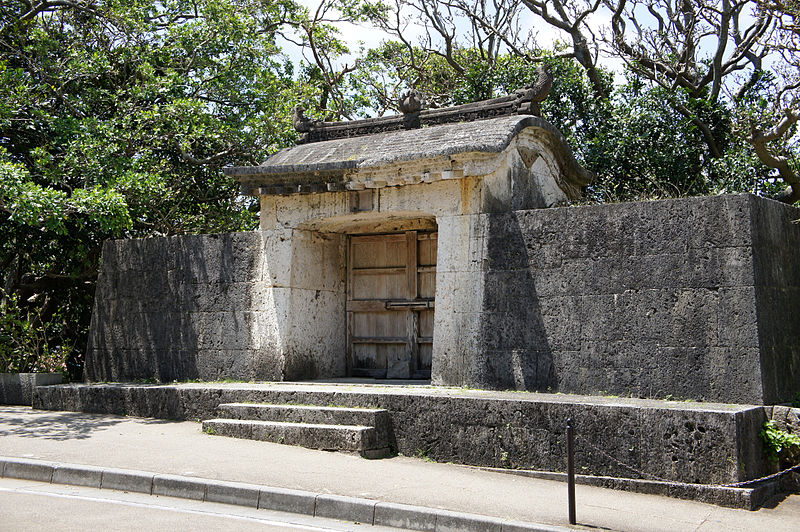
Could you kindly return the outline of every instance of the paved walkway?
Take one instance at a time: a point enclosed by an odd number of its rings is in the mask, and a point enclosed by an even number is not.
[[[551,525],[566,526],[566,485],[562,483],[478,470],[456,465],[435,463],[404,456],[380,460],[366,460],[356,456],[309,450],[295,447],[207,435],[201,432],[199,422],[181,422],[64,412],[38,411],[23,407],[0,407],[0,456],[46,460],[65,463],[120,468],[257,484],[427,507]],[[694,502],[578,485],[577,490],[577,514],[579,523],[592,528],[633,531],[678,530],[748,530],[795,531],[800,529],[800,495],[791,495],[755,512],[724,508]]]

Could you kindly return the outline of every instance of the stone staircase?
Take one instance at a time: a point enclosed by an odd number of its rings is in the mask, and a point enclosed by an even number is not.
[[[219,405],[220,418],[202,421],[202,431],[211,434],[265,441],[317,449],[358,453],[367,458],[382,458],[391,454],[389,443],[389,416],[387,410],[379,409],[285,404],[225,403]]]

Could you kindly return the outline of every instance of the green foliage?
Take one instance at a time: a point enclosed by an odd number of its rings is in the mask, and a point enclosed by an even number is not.
[[[574,61],[555,57],[553,52],[537,51],[537,60],[549,63],[555,81],[550,94],[542,104],[543,116],[561,130],[581,163],[596,173],[598,178],[587,190],[588,199],[597,203],[737,192],[771,193],[778,188],[770,181],[770,170],[759,161],[752,149],[736,131],[737,118],[733,109],[725,104],[710,105],[706,100],[688,98],[686,94],[653,86],[635,74],[628,71],[626,82],[614,88],[611,73],[599,70],[608,98],[599,97],[582,68]],[[475,49],[457,49],[452,53],[456,63],[468,66],[461,73],[440,55],[426,55],[419,47],[410,51],[399,42],[388,42],[364,54],[357,77],[362,88],[360,104],[366,111],[394,109],[396,99],[403,90],[413,87],[424,93],[430,107],[450,106],[509,94],[535,80],[537,63],[514,54],[502,54],[490,61]],[[723,150],[722,157],[712,156],[698,125],[666,103],[673,98],[710,125]],[[752,90],[758,93],[764,87],[754,86]]]
[[[429,456],[430,449],[424,449],[418,448],[416,451],[416,458],[420,459],[426,462],[433,463],[437,462],[435,460]]]
[[[15,302],[3,298],[2,320],[35,314],[49,344],[60,342],[45,325],[58,317],[61,334],[80,352],[84,349],[102,241],[111,238],[249,230],[256,226],[255,202],[238,198],[238,185],[221,173],[223,166],[256,163],[295,139],[290,110],[297,91],[290,64],[280,54],[275,42],[276,31],[284,24],[298,21],[303,11],[290,0],[265,3],[254,0],[137,0],[130,2],[100,0],[76,7],[56,6],[22,21],[30,3],[13,0],[0,5],[0,283]],[[70,363],[76,374],[80,361],[73,358]]]
[[[50,342],[52,337],[58,337],[59,324],[56,320],[46,323],[41,323],[41,315],[36,313],[37,309],[25,311],[18,307],[16,297],[8,297],[2,312],[0,312],[0,373],[41,372],[67,373],[66,361],[71,356],[73,349],[71,345],[64,343],[54,345]]]
[[[9,160],[6,150],[0,147],[0,205],[8,215],[8,221],[21,226],[36,228],[59,235],[66,235],[68,230],[68,221],[73,218],[80,224],[94,222],[102,232],[118,233],[131,228],[132,224],[125,199],[117,190],[96,185],[91,187],[76,190],[70,195],[66,192],[53,187],[39,184],[32,180],[26,168]]]
[[[770,461],[776,463],[783,461],[793,464],[800,462],[800,436],[792,434],[778,428],[774,422],[768,421],[764,425],[759,435],[764,444],[764,451]]]

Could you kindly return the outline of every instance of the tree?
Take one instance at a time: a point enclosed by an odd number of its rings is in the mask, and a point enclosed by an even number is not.
[[[743,141],[749,142],[762,163],[778,171],[766,180],[781,179],[791,187],[776,198],[794,203],[800,195],[793,192],[796,181],[796,143],[792,142],[796,122],[793,102],[797,86],[797,1],[697,0],[523,0],[509,3],[469,0],[396,0],[393,23],[378,22],[408,46],[400,35],[407,20],[421,20],[428,32],[419,45],[427,55],[440,55],[456,65],[460,50],[490,43],[505,52],[536,61],[535,38],[523,28],[547,26],[561,33],[566,42],[557,56],[574,58],[590,81],[594,98],[608,101],[619,96],[603,78],[604,70],[597,65],[602,57],[621,59],[627,70],[654,88],[664,103],[689,121],[692,131],[698,131],[707,150],[702,157],[710,159],[708,167],[730,165],[730,152],[739,154],[739,168],[751,168],[752,157],[742,155]],[[763,80],[769,80],[778,87],[768,87]],[[760,189],[773,189],[769,182]],[[765,176],[760,167],[755,174]],[[600,20],[611,20],[607,27]],[[764,109],[770,109],[770,119]]]
[[[713,158],[723,158],[724,144],[730,141],[717,125],[719,119],[713,114],[702,113],[705,108],[731,109],[739,123],[732,130],[750,144],[763,164],[776,170],[787,187],[774,198],[791,204],[800,200],[800,177],[797,172],[796,151],[791,139],[795,134],[794,125],[800,116],[797,111],[798,65],[798,8],[796,2],[751,2],[744,0],[703,1],[667,0],[644,2],[637,0],[609,0],[609,6],[613,9],[611,41],[614,50],[632,69],[667,90],[666,101],[700,129]],[[626,33],[627,24],[633,25],[637,31],[631,36]],[[645,8],[652,18],[643,22]]]
[[[322,0],[312,13],[303,10],[304,16],[296,18],[287,25],[295,30],[297,37],[290,36],[288,32],[283,34],[284,39],[295,44],[304,51],[306,59],[304,77],[316,90],[318,101],[313,110],[329,121],[354,118],[362,109],[365,100],[358,95],[358,83],[352,74],[359,68],[359,58],[350,64],[338,61],[351,51],[339,37],[338,23],[357,23],[382,17],[386,7],[379,1],[373,3],[367,0]]]
[[[255,206],[238,197],[238,187],[219,170],[227,164],[255,164],[296,137],[290,122],[292,99],[303,90],[292,79],[292,65],[280,56],[275,37],[285,25],[304,16],[293,2],[198,0],[135,1],[89,0],[70,2],[12,0],[0,6],[0,250],[2,315],[18,315],[45,332],[50,349],[83,352],[102,240],[112,238],[250,229],[255,225]]]
[[[759,44],[770,29],[771,17],[759,8],[751,13],[746,12],[752,2],[733,0],[713,1],[661,0],[645,3],[639,0],[616,0],[613,9],[610,43],[615,52],[631,69],[665,89],[666,101],[676,110],[691,120],[700,129],[713,157],[722,157],[722,141],[715,129],[714,118],[703,116],[695,102],[703,101],[708,107],[720,103],[727,82],[729,91],[739,86],[737,97],[752,83],[753,76],[761,76],[763,61],[768,53],[768,48]],[[749,81],[734,84],[733,75],[750,68]],[[636,29],[631,35],[627,30],[629,24]],[[642,13],[646,10],[652,18],[648,21]],[[749,23],[743,22],[747,16],[753,17]]]
[[[761,9],[776,20],[775,38],[765,42],[764,46],[780,55],[782,62],[777,77],[781,81],[765,88],[769,97],[755,98],[745,110],[745,122],[750,128],[744,134],[764,164],[778,171],[780,178],[787,186],[776,198],[788,203],[800,202],[800,167],[797,150],[798,122],[800,118],[800,102],[796,93],[800,87],[800,4],[796,0],[778,1],[772,2],[761,2]],[[757,80],[762,83],[772,81],[772,77],[762,73]]]
[[[552,0],[541,2],[534,0],[394,0],[394,5],[375,21],[377,25],[395,37],[408,49],[417,47],[424,53],[411,66],[418,69],[424,68],[428,57],[437,56],[447,61],[456,72],[463,74],[470,66],[457,56],[460,49],[475,50],[480,61],[490,66],[505,52],[530,60],[536,60],[537,50],[541,48],[531,27],[522,20],[527,9],[552,26],[564,32],[571,39],[571,47],[558,53],[560,57],[573,57],[584,67],[596,96],[605,97],[609,96],[609,86],[597,64],[599,48],[593,45],[593,33],[586,19],[602,5],[599,0],[584,6],[579,2]],[[411,23],[420,26],[426,30],[418,43],[411,42],[403,36]]]

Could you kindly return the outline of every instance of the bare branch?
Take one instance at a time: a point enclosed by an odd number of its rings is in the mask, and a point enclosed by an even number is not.
[[[205,158],[199,159],[194,157],[188,152],[178,143],[177,146],[180,154],[183,161],[195,166],[204,166],[212,164],[224,158],[232,155],[236,153],[236,149],[230,147],[227,149]]]
[[[565,4],[560,0],[548,0],[544,1],[532,0],[522,0],[523,4],[533,13],[548,24],[567,33],[572,40],[573,56],[584,68],[591,83],[595,94],[603,98],[607,98],[608,94],[597,67],[597,50],[593,51],[584,33],[586,17],[596,11],[602,3],[596,0],[592,3],[587,1],[581,4],[581,8],[577,9],[577,4],[569,4],[574,7],[573,14],[569,12]],[[551,13],[549,8],[550,4],[556,13]]]
[[[747,139],[753,147],[760,160],[768,166],[777,170],[782,180],[788,185],[787,189],[775,199],[791,204],[800,201],[800,177],[792,167],[790,159],[785,156],[776,154],[770,149],[769,144],[784,137],[790,129],[794,125],[800,120],[800,113],[794,110],[786,109],[783,117],[774,127],[766,131],[762,131],[754,125],[750,135]]]
[[[61,8],[69,8],[87,11],[93,11],[93,2],[90,0],[86,2],[75,2],[68,0],[45,0],[37,4],[26,1],[25,3],[29,10],[19,17],[19,22],[26,22],[33,19],[41,13],[52,11]]]

